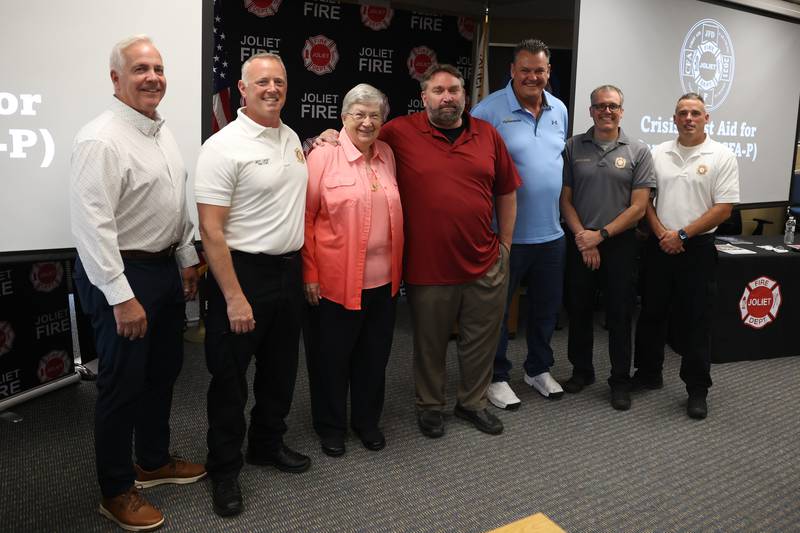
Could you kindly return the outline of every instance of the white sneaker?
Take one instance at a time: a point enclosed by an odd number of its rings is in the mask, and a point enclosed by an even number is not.
[[[521,402],[506,381],[491,383],[487,390],[487,398],[493,405],[501,409],[514,410],[520,407]]]
[[[524,377],[524,382],[537,390],[540,394],[546,398],[555,400],[560,398],[564,395],[564,391],[560,384],[553,378],[549,372],[545,372],[534,376],[530,376],[526,373]]]

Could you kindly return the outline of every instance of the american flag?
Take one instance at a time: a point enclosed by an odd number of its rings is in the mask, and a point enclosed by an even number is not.
[[[223,29],[222,10],[222,0],[214,0],[214,24],[213,28],[214,36],[213,75],[212,120],[212,132],[216,132],[233,120],[230,103],[232,88],[236,87],[237,76],[229,74],[229,65],[225,45],[226,36]]]

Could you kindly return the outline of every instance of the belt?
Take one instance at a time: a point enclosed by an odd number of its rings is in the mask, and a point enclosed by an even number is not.
[[[162,250],[154,252],[151,252],[139,250],[120,250],[120,254],[123,259],[136,260],[152,260],[163,259],[173,257],[178,246],[178,243],[174,243]]]
[[[232,249],[230,252],[232,256],[252,262],[256,264],[267,265],[277,265],[290,264],[295,259],[299,257],[299,251],[295,251],[280,255],[273,255],[262,253],[250,253]]]

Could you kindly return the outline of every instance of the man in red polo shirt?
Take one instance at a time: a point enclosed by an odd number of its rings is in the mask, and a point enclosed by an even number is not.
[[[397,179],[404,215],[405,234],[404,279],[407,285],[414,335],[414,369],[418,424],[423,434],[434,439],[444,434],[443,410],[446,404],[446,349],[454,323],[458,323],[458,350],[460,377],[454,414],[472,423],[477,429],[490,434],[500,434],[503,429],[502,422],[487,410],[486,392],[491,382],[493,362],[503,316],[507,288],[509,250],[516,216],[516,190],[522,182],[501,137],[489,123],[464,113],[465,101],[464,79],[459,70],[449,64],[431,66],[420,82],[425,111],[392,119],[381,129],[380,138],[391,146],[396,157]],[[496,231],[492,225],[496,213]]]

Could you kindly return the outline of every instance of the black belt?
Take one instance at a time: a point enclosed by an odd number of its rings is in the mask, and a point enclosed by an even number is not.
[[[258,264],[267,265],[278,265],[290,263],[300,255],[299,251],[295,251],[279,255],[273,255],[262,253],[250,253],[237,250],[230,250],[232,256],[235,257],[251,261]]]
[[[120,254],[123,259],[136,260],[152,260],[163,259],[173,257],[178,246],[177,242],[162,250],[154,252],[151,252],[139,250],[120,250]]]

